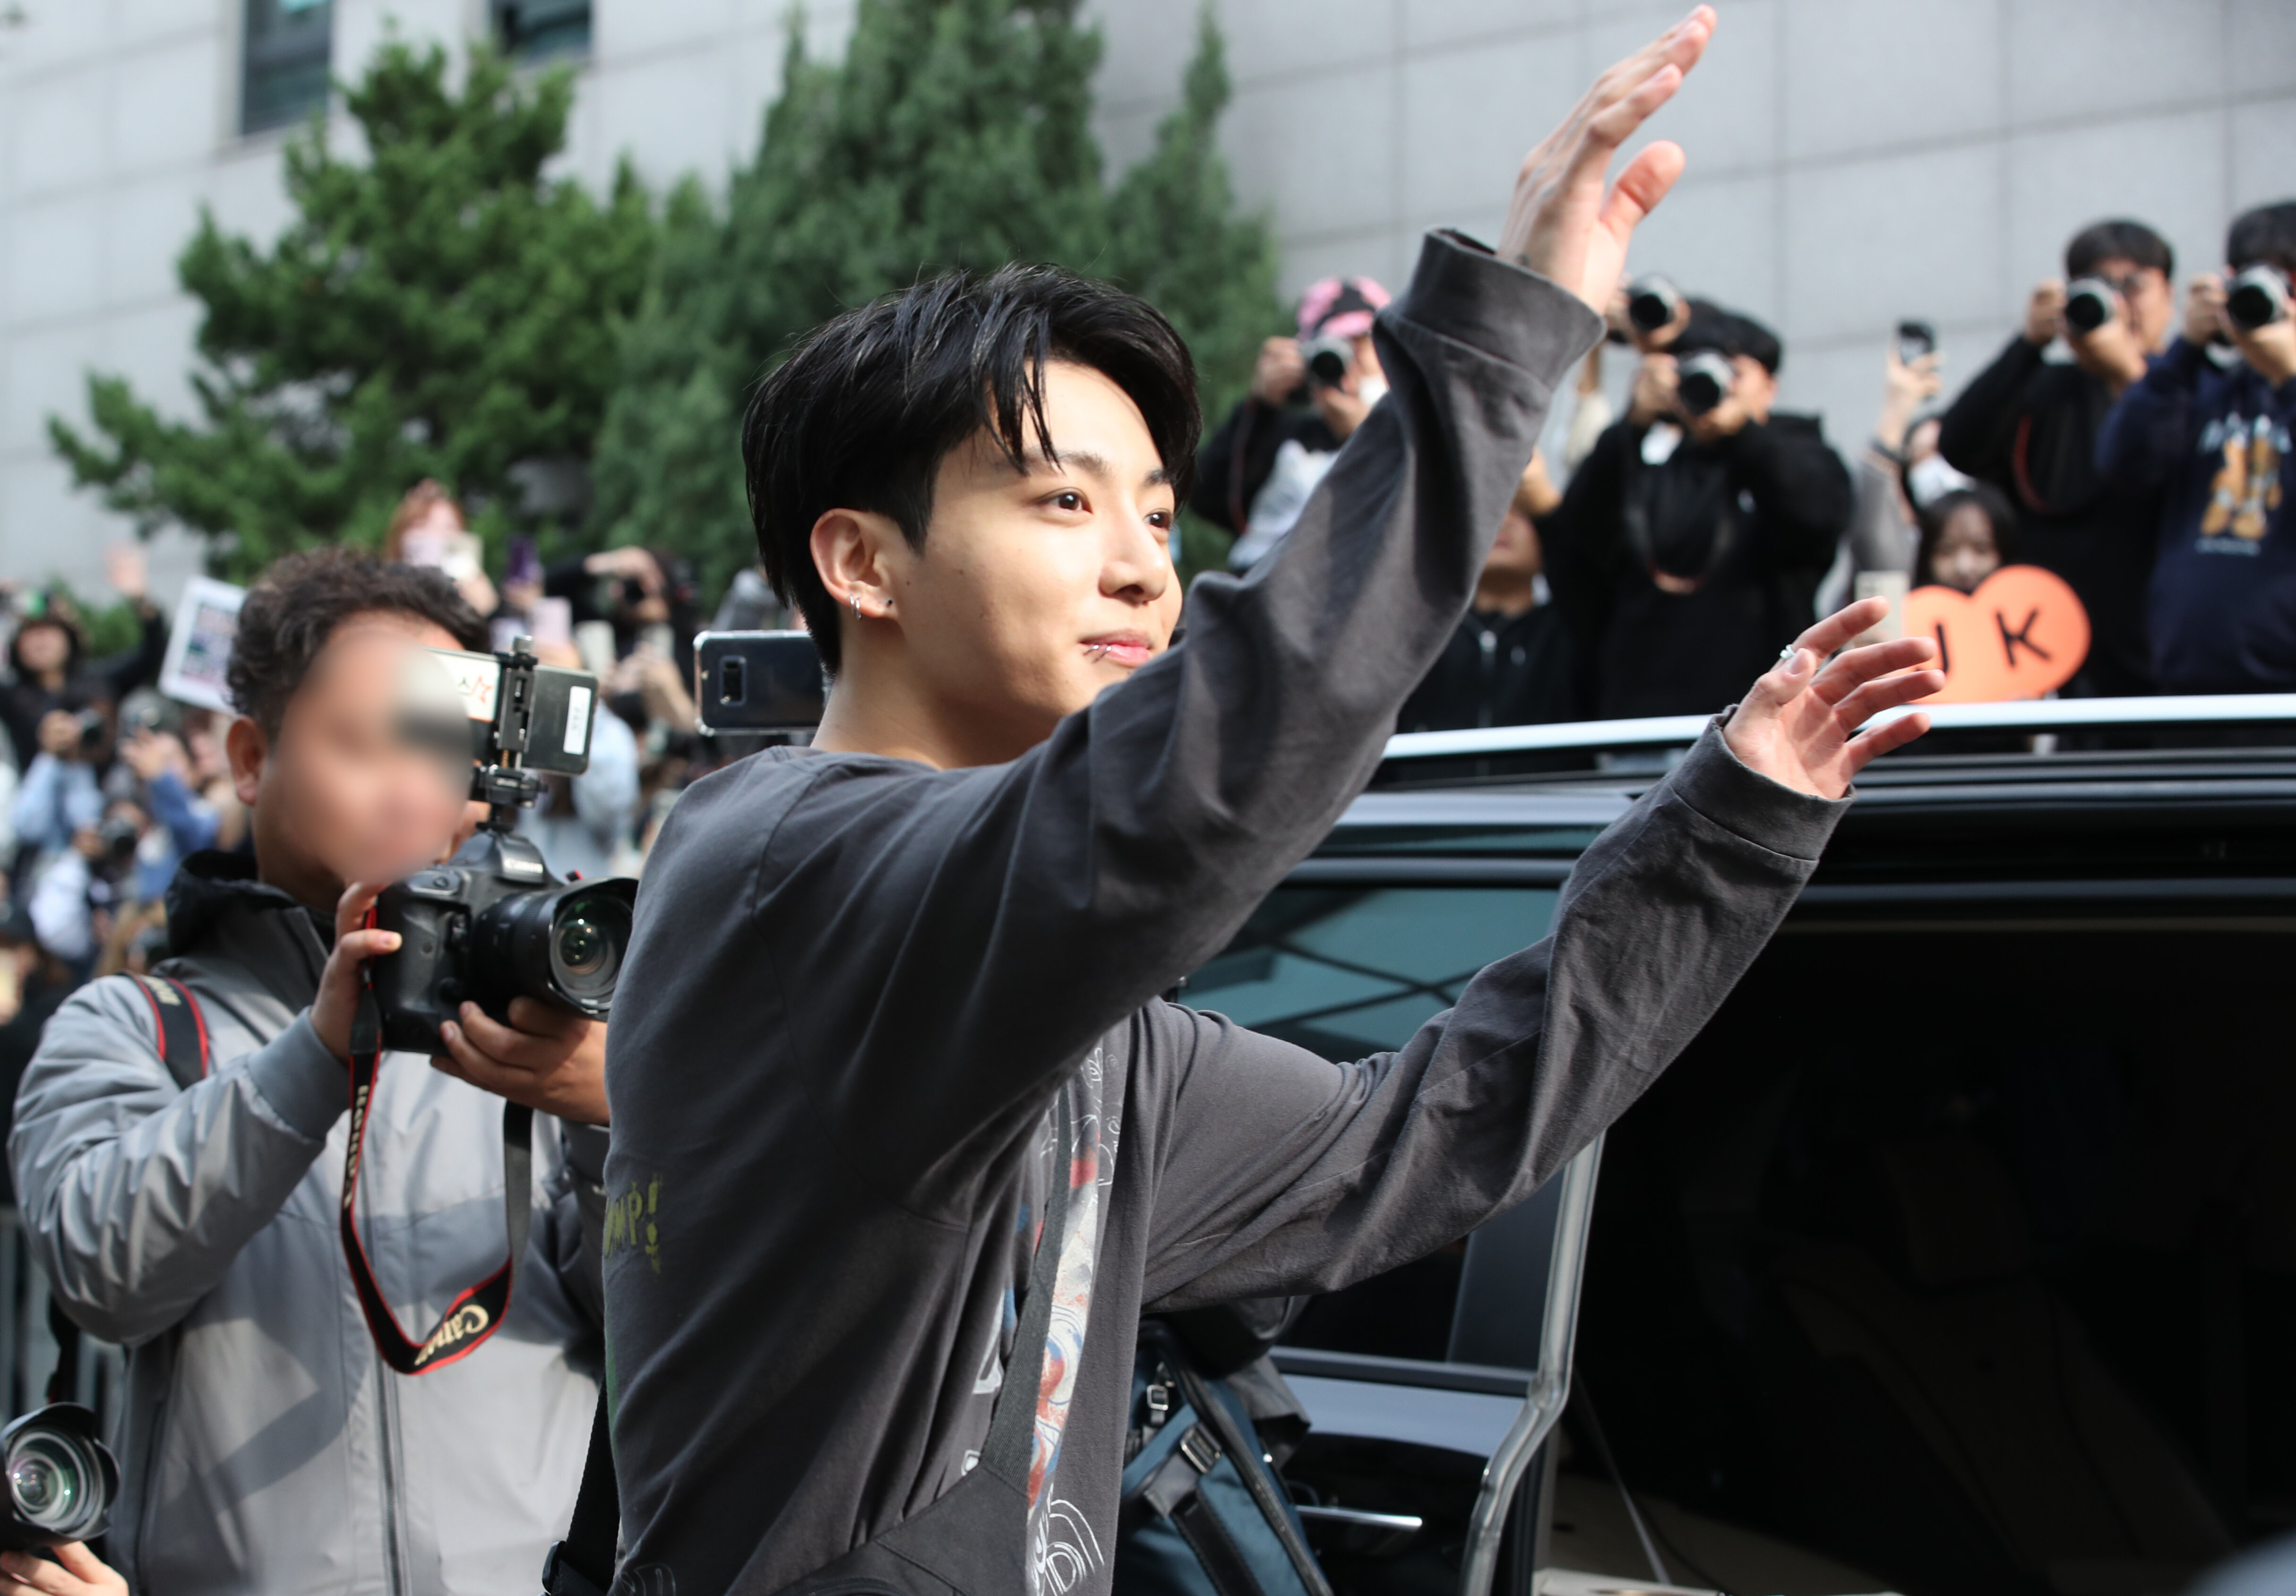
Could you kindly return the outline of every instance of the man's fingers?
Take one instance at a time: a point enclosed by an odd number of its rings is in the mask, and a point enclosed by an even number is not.
[[[1856,637],[1880,622],[1888,612],[1889,600],[1878,596],[1855,602],[1810,626],[1797,640],[1797,646],[1812,651],[1823,658],[1833,655]]]
[[[1841,724],[1846,729],[1861,725],[1882,711],[1920,700],[1944,689],[1945,674],[1936,670],[1920,670],[1869,681],[1841,700],[1835,708]]]
[[[1898,672],[1927,665],[1937,657],[1938,650],[1933,639],[1917,636],[1886,641],[1850,650],[1840,655],[1821,672],[1813,689],[1824,702],[1837,704],[1863,683]]]
[[[476,1049],[459,1027],[450,1027],[442,1031],[441,1044],[447,1051],[442,1055],[434,1055],[432,1064],[441,1071],[495,1094],[507,1096],[506,1086],[516,1084],[530,1085],[531,1079],[525,1072],[506,1067]]]
[[[41,1591],[53,1596],[70,1596],[81,1587],[84,1582],[66,1569],[30,1551],[12,1551],[0,1558],[0,1567],[20,1587]]]
[[[383,888],[383,884],[355,882],[348,886],[338,903],[335,919],[336,936],[339,941],[347,934],[359,927]]]
[[[378,929],[358,929],[343,933],[338,937],[337,951],[346,958],[355,962],[381,957],[397,951],[402,942],[399,934]]]
[[[1915,712],[1865,731],[1844,744],[1840,755],[1844,780],[1852,778],[1871,760],[1911,742],[1927,732],[1931,724],[1926,714]]]
[[[1636,226],[1659,204],[1684,171],[1687,160],[1680,146],[1669,141],[1658,141],[1639,152],[1619,175],[1598,215],[1598,225],[1612,233],[1623,245]]]
[[[85,1583],[96,1585],[121,1584],[102,1561],[81,1542],[65,1543],[54,1549],[64,1568]]]
[[[508,1019],[514,1030],[534,1035],[562,1038],[577,1035],[592,1023],[588,1018],[562,1005],[521,995],[512,999],[508,1010]]]

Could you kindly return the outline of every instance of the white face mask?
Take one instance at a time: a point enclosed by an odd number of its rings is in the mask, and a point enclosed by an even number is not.
[[[1377,405],[1390,391],[1388,383],[1382,376],[1365,374],[1359,379],[1357,396],[1367,409]]]
[[[1932,454],[1914,463],[1906,471],[1906,489],[1916,508],[1925,508],[1949,492],[1972,486],[1974,480],[1956,469],[1940,454]]]

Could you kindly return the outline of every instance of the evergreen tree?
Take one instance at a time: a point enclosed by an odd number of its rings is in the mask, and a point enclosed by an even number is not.
[[[474,54],[459,94],[447,87],[446,53],[390,42],[346,97],[367,153],[363,162],[336,156],[317,118],[285,146],[285,182],[298,215],[270,250],[222,233],[207,214],[177,264],[182,284],[205,306],[193,381],[201,417],[189,424],[164,419],[117,377],[90,379],[93,438],[52,416],[51,436],[78,479],[148,526],[173,520],[210,536],[216,568],[242,577],[291,549],[338,539],[375,544],[403,491],[425,476],[439,478],[481,508],[480,529],[493,536],[523,523],[513,467],[589,454],[617,365],[617,322],[636,308],[654,233],[644,193],[625,167],[603,207],[570,179],[545,179],[543,167],[562,150],[573,85],[564,70],[522,78],[488,52]]]
[[[622,381],[611,403],[598,454],[595,528],[607,542],[671,545],[696,560],[713,589],[756,556],[740,479],[736,422],[745,390],[808,329],[832,315],[951,266],[989,270],[1013,260],[1051,262],[1112,277],[1159,304],[1206,359],[1207,398],[1242,392],[1259,340],[1283,322],[1274,291],[1274,247],[1264,219],[1238,218],[1214,134],[1228,90],[1218,37],[1207,15],[1184,102],[1162,127],[1155,152],[1119,184],[1114,218],[1090,127],[1089,84],[1101,49],[1096,30],[1078,25],[1075,0],[863,0],[843,61],[810,62],[791,34],[782,94],[767,112],[758,159],[734,176],[722,214],[692,187],[675,196],[642,309],[625,334]]]

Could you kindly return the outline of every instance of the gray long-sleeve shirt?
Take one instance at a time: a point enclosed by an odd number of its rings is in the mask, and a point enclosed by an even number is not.
[[[1134,1332],[1141,1309],[1333,1288],[1427,1252],[1521,1199],[1628,1105],[1701,1027],[1793,900],[1839,811],[1747,772],[1714,735],[1586,855],[1546,942],[1494,965],[1399,1052],[1339,1065],[1155,996],[1218,950],[1368,780],[1400,704],[1457,622],[1560,381],[1600,331],[1593,313],[1546,281],[1439,234],[1378,332],[1391,394],[1358,430],[1277,556],[1243,580],[1207,577],[1190,593],[1187,639],[1008,765],[940,772],[892,758],[775,749],[690,789],[652,855],[614,1020],[608,1075],[615,1117],[605,1252],[617,1454],[635,1589],[775,1591],[920,1512],[964,1477],[1010,1363],[1013,1295],[1048,1183],[1047,1115],[1062,1094],[1095,1122],[1071,1151],[1091,1244],[1055,1291],[1057,1353],[1038,1406],[1040,1501],[1025,1549],[1018,1525],[953,1522],[948,1533],[1011,1536],[1021,1584],[1086,1593],[1108,1590]]]

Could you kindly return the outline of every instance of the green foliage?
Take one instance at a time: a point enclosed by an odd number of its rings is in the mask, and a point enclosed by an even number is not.
[[[1105,276],[1156,302],[1196,348],[1210,402],[1241,393],[1260,337],[1282,328],[1272,236],[1263,217],[1238,217],[1215,133],[1229,89],[1218,35],[1206,14],[1182,104],[1160,128],[1155,151],[1108,192],[1090,123],[1090,81],[1101,52],[1097,30],[1078,25],[1075,0],[864,0],[841,63],[807,60],[793,26],[781,96],[767,111],[758,158],[734,176],[722,210],[693,186],[673,196],[644,301],[624,337],[622,372],[599,443],[594,527],[604,541],[670,546],[694,559],[712,590],[755,556],[740,478],[737,418],[745,392],[805,331],[839,311],[952,266],[989,270],[1013,260],[1053,262]]]
[[[298,216],[269,250],[222,233],[207,214],[177,264],[182,284],[205,306],[193,387],[201,416],[190,424],[166,419],[116,377],[90,378],[91,438],[52,416],[50,435],[78,480],[148,528],[173,521],[209,536],[217,569],[244,577],[290,550],[336,539],[376,544],[400,495],[422,477],[437,477],[479,506],[481,532],[541,527],[521,509],[513,467],[590,454],[616,365],[618,322],[636,307],[654,239],[645,195],[626,167],[603,207],[570,179],[545,179],[543,167],[562,150],[573,84],[565,70],[524,78],[483,50],[472,56],[460,93],[448,87],[445,51],[386,43],[346,99],[368,154],[363,162],[335,155],[318,118],[286,143],[284,177]]]

